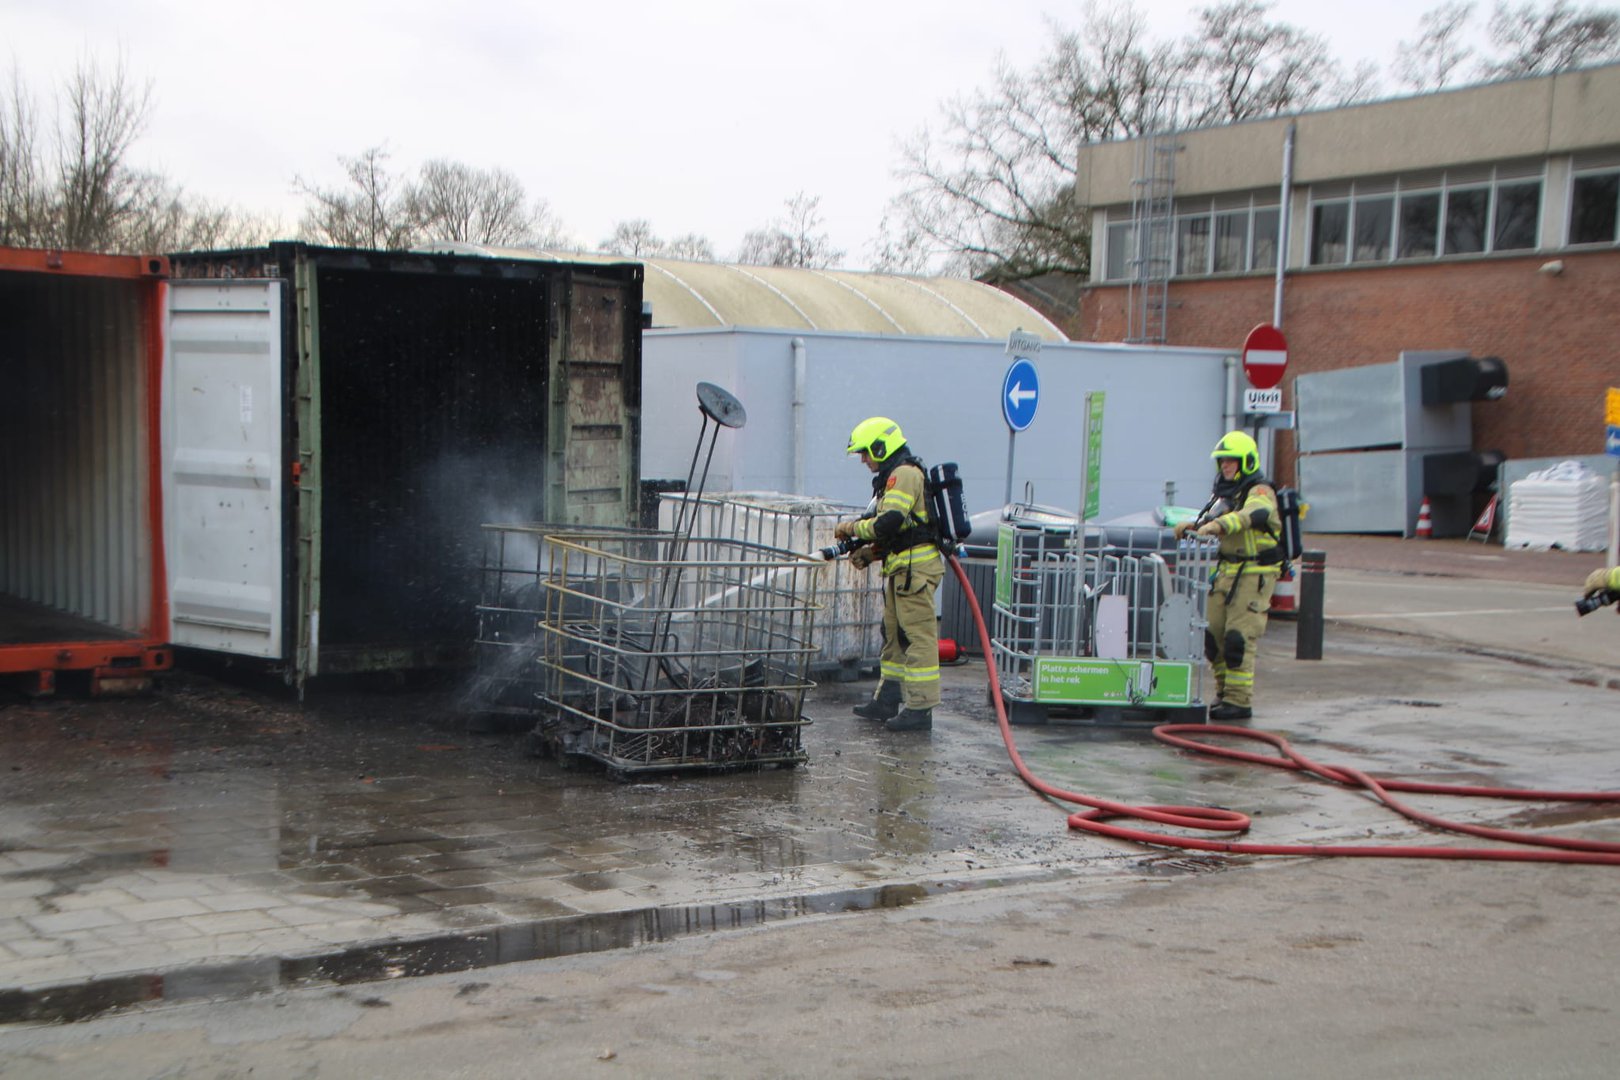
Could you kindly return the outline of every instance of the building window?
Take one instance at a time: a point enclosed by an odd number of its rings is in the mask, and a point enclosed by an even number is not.
[[[1620,217],[1620,173],[1575,176],[1572,190],[1569,232],[1569,244],[1613,243],[1617,240],[1616,224]]]
[[[1199,275],[1209,273],[1210,217],[1206,214],[1178,218],[1177,229],[1176,274],[1181,275]]]
[[[1240,272],[1247,269],[1246,260],[1250,215],[1247,210],[1219,212],[1214,216],[1213,269],[1215,273]]]
[[[1278,206],[1214,208],[1214,204],[1178,206],[1173,229],[1164,233],[1160,241],[1168,250],[1155,253],[1147,270],[1163,272],[1173,268],[1174,276],[1199,276],[1214,273],[1237,273],[1275,268],[1279,214]],[[1137,251],[1134,220],[1110,220],[1106,225],[1102,281],[1135,281],[1142,252]]]
[[[1486,243],[1489,202],[1489,188],[1475,188],[1448,191],[1446,201],[1446,214],[1444,254],[1463,254],[1480,253],[1486,251]]]
[[[1399,183],[1377,182],[1372,192],[1358,193],[1364,182],[1353,183],[1349,199],[1342,196],[1343,185],[1330,192],[1328,198],[1310,200],[1312,235],[1309,251],[1310,265],[1334,265],[1530,249],[1537,246],[1543,181],[1526,177],[1524,165],[1479,171],[1453,179],[1441,177],[1437,191],[1433,175],[1424,179],[1424,187],[1405,191]],[[1613,240],[1616,193],[1611,185],[1608,197],[1608,240]]]
[[[1345,263],[1348,251],[1349,205],[1348,200],[1314,204],[1311,220],[1310,262],[1314,265],[1339,264]]]
[[[1437,254],[1440,197],[1438,193],[1402,194],[1400,201],[1399,233],[1397,258],[1431,258]]]
[[[1352,261],[1358,262],[1377,261],[1386,261],[1390,258],[1394,200],[1393,196],[1382,196],[1375,198],[1357,198],[1354,203],[1354,234],[1355,240]]]
[[[1492,250],[1499,251],[1531,249],[1536,246],[1540,205],[1541,186],[1539,182],[1502,184],[1497,187],[1493,231]]]
[[[1253,227],[1253,236],[1251,268],[1256,270],[1273,269],[1277,266],[1277,250],[1280,225],[1280,213],[1277,207],[1255,208],[1252,215]]]
[[[1106,235],[1105,276],[1106,280],[1124,280],[1132,276],[1130,261],[1133,255],[1135,232],[1130,222],[1108,224]]]

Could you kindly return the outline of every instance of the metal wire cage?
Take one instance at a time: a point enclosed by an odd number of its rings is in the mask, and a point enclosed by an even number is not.
[[[616,534],[588,532],[546,534],[543,574],[539,575],[536,662],[541,716],[535,733],[557,753],[595,758],[617,773],[797,764],[804,760],[802,707],[812,655],[820,559],[759,544],[727,538],[684,537],[666,533]]]
[[[531,719],[539,714],[544,672],[538,665],[540,646],[539,626],[545,598],[541,585],[553,575],[557,553],[546,541],[547,535],[565,530],[576,536],[587,533],[628,537],[646,535],[643,531],[612,527],[586,528],[544,523],[483,524],[479,600],[476,607],[475,676],[464,703],[471,714]]]
[[[1074,524],[1013,519],[1003,522],[999,536],[993,647],[1002,693],[1010,704],[1203,709],[1204,703],[1203,644],[1207,595],[1219,545],[1202,538],[1134,547],[1109,545],[1102,536],[1088,536],[1086,551],[1077,550]]]
[[[730,492],[697,497],[680,492],[661,495],[659,526],[670,530],[683,515],[694,522],[693,531],[701,535],[742,540],[786,550],[815,553],[836,543],[834,530],[839,521],[861,515],[862,507],[809,497],[771,492]],[[811,674],[844,682],[858,678],[863,671],[876,668],[882,648],[883,589],[880,575],[855,570],[845,558],[825,562],[818,586],[817,649],[810,662]]]

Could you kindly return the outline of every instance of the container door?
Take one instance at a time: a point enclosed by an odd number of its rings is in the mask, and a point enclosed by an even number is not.
[[[168,571],[171,643],[266,658],[283,656],[282,437],[280,283],[272,280],[210,280],[170,282],[164,360],[165,548]]]

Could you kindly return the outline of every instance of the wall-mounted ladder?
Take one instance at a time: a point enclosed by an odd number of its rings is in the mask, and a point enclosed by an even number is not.
[[[1167,339],[1168,282],[1172,272],[1174,214],[1175,158],[1181,147],[1173,133],[1148,133],[1138,142],[1136,175],[1132,182],[1133,191],[1131,250],[1128,260],[1127,341],[1138,343],[1164,343]]]

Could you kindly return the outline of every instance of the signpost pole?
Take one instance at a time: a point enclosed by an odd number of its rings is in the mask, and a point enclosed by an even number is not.
[[[1014,453],[1017,433],[1029,427],[1037,410],[1039,398],[1039,375],[1030,356],[1040,354],[1040,339],[1019,329],[1009,335],[1006,352],[1014,357],[1003,378],[1000,405],[1009,430],[1009,442],[1004,500],[1004,507],[1012,505]]]
[[[1086,521],[1098,514],[1100,499],[1100,470],[1103,410],[1105,395],[1103,391],[1088,391],[1084,397],[1083,426],[1080,463],[1080,484],[1075,535],[1075,585],[1073,605],[1074,617],[1073,652],[1080,656],[1083,643],[1083,595],[1085,587],[1086,555]]]
[[[1007,455],[1007,468],[1006,472],[1004,506],[1010,506],[1012,502],[1012,494],[1014,470],[1014,456],[1016,437],[1016,431],[1009,427],[1009,443]]]

